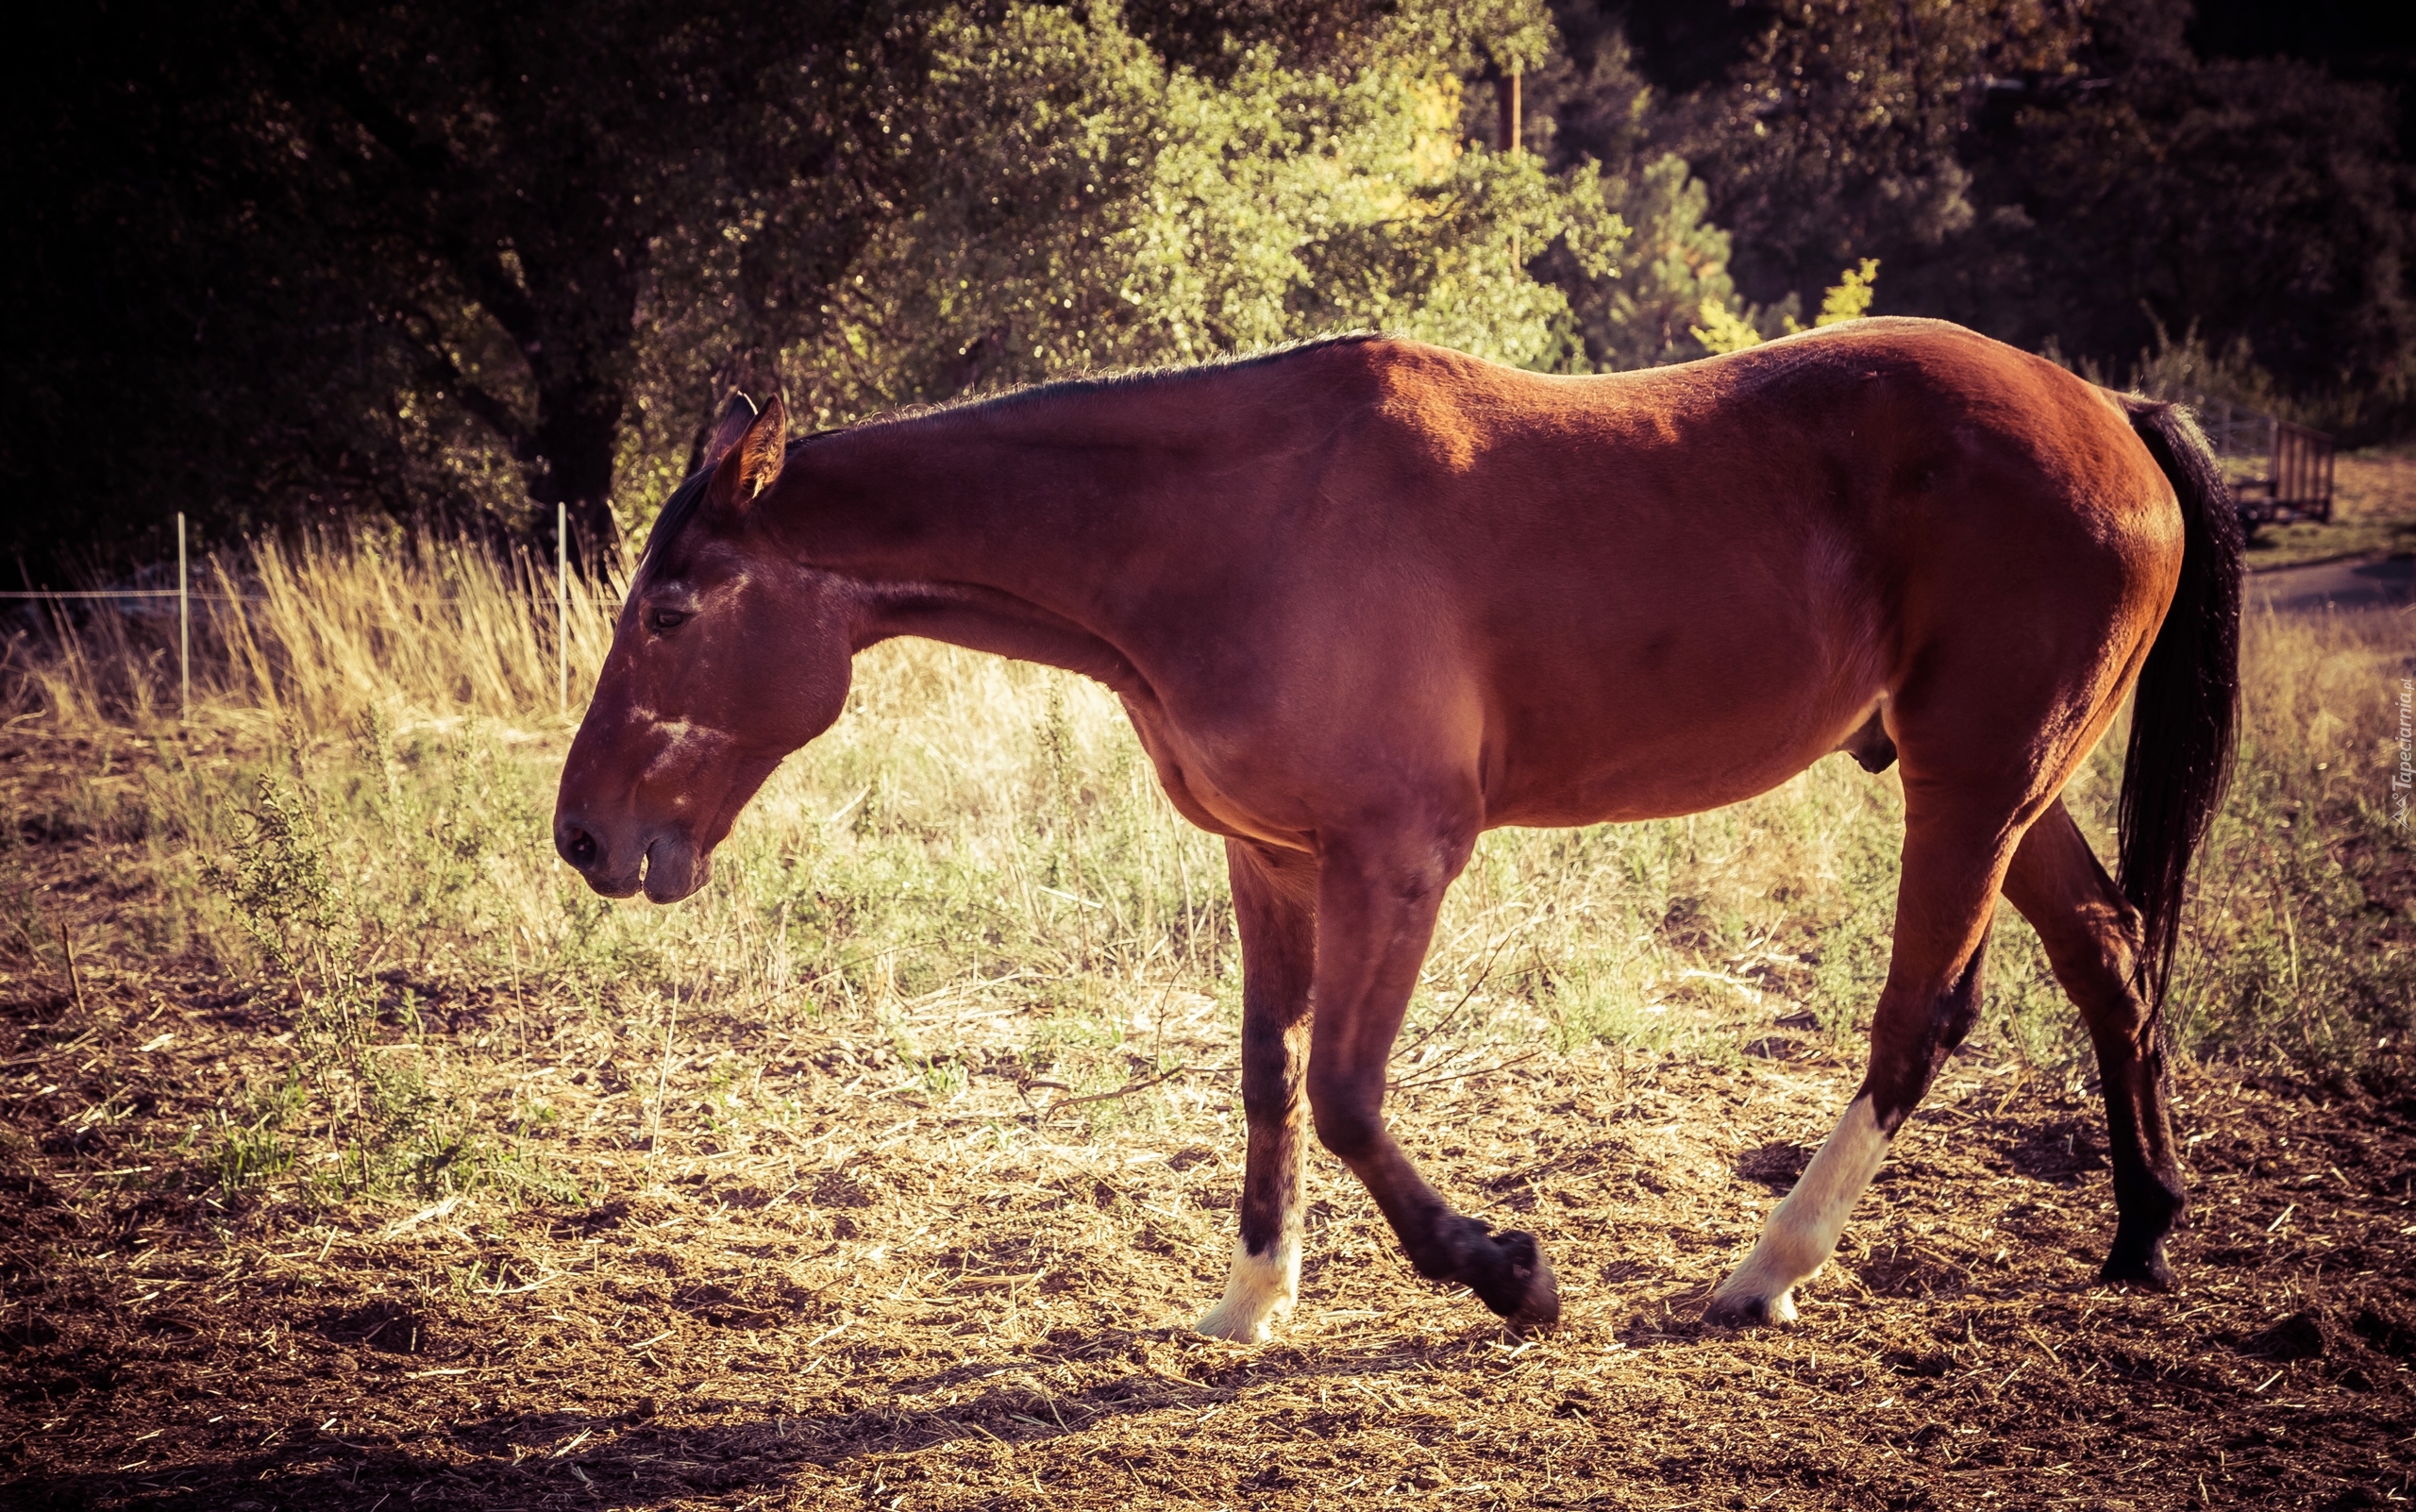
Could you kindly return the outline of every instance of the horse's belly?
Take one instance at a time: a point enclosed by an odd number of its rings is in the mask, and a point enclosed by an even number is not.
[[[1805,654],[1767,662],[1751,676],[1733,664],[1721,670],[1699,669],[1674,679],[1627,678],[1595,683],[1582,696],[1554,700],[1547,712],[1504,718],[1489,732],[1485,784],[1488,825],[1560,827],[1668,817],[1720,808],[1770,791],[1835,749],[1867,718],[1885,686],[1883,666]]]
[[[1572,780],[1528,784],[1487,805],[1486,825],[1554,828],[1670,817],[1716,809],[1760,795],[1788,781],[1835,746],[1831,743],[1812,748],[1798,748],[1763,753],[1757,760],[1734,762],[1718,771],[1676,769],[1668,763],[1636,761],[1604,763]]]

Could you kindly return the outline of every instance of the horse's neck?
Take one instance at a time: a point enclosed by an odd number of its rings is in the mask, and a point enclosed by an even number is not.
[[[1139,695],[1147,686],[1112,630],[1075,620],[1015,594],[975,584],[942,581],[879,582],[859,580],[858,596],[864,610],[855,632],[855,649],[896,636],[915,636],[1081,673],[1127,695]]]
[[[783,527],[799,559],[855,583],[868,613],[859,637],[864,644],[900,634],[916,635],[1079,671],[1128,692],[1138,684],[1125,649],[1129,619],[1140,606],[1135,578],[1163,557],[1174,504],[1183,502],[1202,456],[1214,457],[1224,487],[1251,471],[1251,439],[1208,406],[1172,407],[1165,395],[1103,395],[1080,405],[1035,401],[1024,407],[967,411],[878,426],[820,439],[792,455],[780,484]]]

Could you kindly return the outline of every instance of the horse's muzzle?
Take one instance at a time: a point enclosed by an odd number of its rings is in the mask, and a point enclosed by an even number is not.
[[[572,815],[558,815],[553,829],[557,854],[579,873],[595,891],[611,898],[628,898],[641,890],[644,846],[614,847],[606,829]]]
[[[664,904],[687,898],[710,878],[710,859],[690,837],[672,830],[642,831],[616,840],[606,827],[574,815],[557,817],[553,835],[558,854],[598,893],[611,898],[628,898],[643,891],[650,900]]]

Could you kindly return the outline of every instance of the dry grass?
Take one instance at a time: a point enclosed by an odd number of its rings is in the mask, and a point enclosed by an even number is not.
[[[2416,448],[2402,445],[2371,447],[2340,454],[2336,460],[2336,517],[2345,520],[2408,520],[2416,516]]]
[[[342,731],[372,710],[408,709],[420,718],[521,717],[558,710],[555,581],[548,565],[507,560],[437,539],[365,534],[258,542],[236,556],[212,555],[193,565],[193,693],[205,722],[259,735],[263,722],[286,721],[295,732]],[[152,729],[178,711],[176,600],[153,599],[139,613],[101,613],[83,619],[28,612],[0,667],[8,713],[20,717],[32,710],[56,730]],[[566,619],[569,667],[577,687],[591,680],[610,642],[611,623],[591,602]]]
[[[19,641],[0,666],[0,865],[2,1500],[94,1505],[1280,1505],[1426,1500],[1508,1505],[2365,1504],[2406,1490],[2411,1467],[2408,1029],[2416,867],[2388,812],[2391,691],[2411,670],[2406,614],[2255,624],[2241,783],[2211,848],[2183,994],[2184,1114],[2200,1216],[2179,1249],[2193,1289],[2177,1303],[2091,1285],[2111,1218],[2087,1052],[2022,927],[2001,925],[1989,1012],[1787,1335],[1707,1334],[1695,1312],[1848,1095],[1886,950],[1897,790],[1837,759],[1747,806],[1672,824],[1491,836],[1453,899],[1414,1015],[1395,1122],[1436,1184],[1482,1216],[1535,1229],[1560,1264],[1570,1322],[1549,1341],[1507,1346],[1472,1302],[1415,1281],[1356,1184],[1317,1156],[1302,1313],[1280,1346],[1242,1351],[1183,1332],[1220,1285],[1241,1148],[1233,1084],[1236,966],[1218,853],[1166,809],[1106,695],[1069,679],[926,646],[867,655],[848,717],[780,773],[733,837],[709,895],[671,911],[600,903],[550,860],[542,821],[569,720],[554,714],[550,584],[447,551],[328,549],[226,563],[195,721],[178,726],[158,619]],[[574,623],[573,670],[593,669],[604,636],[594,613]],[[2111,757],[2102,752],[2076,801],[2102,827]]]

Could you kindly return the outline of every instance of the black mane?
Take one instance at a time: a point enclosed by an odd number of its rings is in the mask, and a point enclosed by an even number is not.
[[[652,526],[639,560],[638,577],[644,578],[660,554],[667,549],[697,510],[713,469],[709,465],[699,469],[680,484],[665,502]]]

